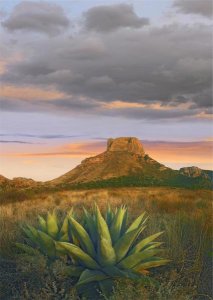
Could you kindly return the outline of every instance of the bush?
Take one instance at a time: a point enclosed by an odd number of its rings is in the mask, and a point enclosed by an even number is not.
[[[64,268],[64,274],[72,278],[76,281],[76,287],[79,295],[88,298],[99,298],[101,294],[107,297],[111,295],[115,279],[128,279],[142,283],[145,285],[156,284],[156,282],[146,275],[149,273],[148,269],[164,265],[168,263],[168,259],[163,259],[157,255],[163,251],[159,248],[162,243],[154,241],[163,233],[161,232],[145,237],[142,236],[147,218],[144,212],[129,225],[128,222],[128,212],[126,207],[122,206],[113,210],[109,205],[104,218],[96,204],[91,214],[85,209],[84,214],[79,222],[72,210],[67,214],[62,222],[59,221],[55,212],[48,214],[46,220],[39,215],[39,224],[38,228],[27,225],[23,228],[28,242],[23,244],[17,243],[18,248],[23,250],[30,255],[35,255],[37,250],[47,258],[47,267],[52,274],[52,264],[57,260],[67,258]]]

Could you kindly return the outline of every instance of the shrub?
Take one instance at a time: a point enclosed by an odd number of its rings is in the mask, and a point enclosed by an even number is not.
[[[48,265],[56,259],[65,256],[67,260],[64,272],[69,276],[76,279],[76,287],[79,294],[89,298],[97,298],[101,294],[108,297],[112,291],[114,280],[123,278],[141,282],[145,284],[149,284],[151,280],[147,275],[149,269],[167,264],[169,260],[156,256],[163,250],[158,248],[163,244],[154,240],[163,233],[159,232],[147,237],[141,237],[146,225],[147,218],[144,212],[129,225],[127,208],[123,206],[113,211],[109,205],[104,218],[96,204],[91,214],[84,208],[84,214],[80,221],[74,216],[72,211],[68,213],[64,220],[60,223],[55,213],[48,213],[47,220],[39,216],[39,225],[38,229],[31,226],[25,226],[24,231],[27,237],[27,244],[17,244],[18,247],[30,254],[35,254],[34,246],[47,257]]]

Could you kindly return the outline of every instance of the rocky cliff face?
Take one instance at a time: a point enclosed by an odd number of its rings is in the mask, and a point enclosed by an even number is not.
[[[203,171],[199,168],[194,166],[190,167],[184,167],[180,169],[180,173],[184,175],[186,175],[192,177],[196,177],[201,176],[202,172]]]
[[[107,144],[107,151],[114,152],[127,152],[137,154],[143,156],[145,155],[145,153],[142,145],[138,139],[134,137],[120,137],[122,138],[111,139],[113,138],[108,139]]]
[[[145,172],[160,171],[168,170],[170,169],[152,159],[147,155],[146,155],[142,145],[138,139],[134,137],[120,137],[122,138],[109,139],[107,143],[107,147],[106,151],[94,157],[88,158],[83,160],[81,164],[69,172],[62,176],[50,182],[54,184],[59,184],[64,182],[69,183],[75,183],[95,181],[132,175]]]
[[[203,170],[197,167],[193,166],[189,167],[184,167],[180,169],[180,174],[190,177],[194,178],[201,177],[201,178],[208,179],[212,180],[212,172],[207,170]]]

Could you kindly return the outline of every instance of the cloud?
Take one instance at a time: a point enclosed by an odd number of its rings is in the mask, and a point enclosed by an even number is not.
[[[174,7],[177,8],[178,11],[185,14],[196,14],[209,18],[211,18],[213,14],[213,5],[212,0],[202,0],[204,1],[196,0],[175,0],[173,4]]]
[[[22,144],[35,144],[31,142],[22,141],[14,140],[0,140],[0,143],[10,143],[15,144],[13,143]]]
[[[138,17],[134,11],[132,6],[127,4],[115,4],[117,5],[104,6],[106,5],[98,6],[89,9],[84,15],[85,21],[85,27],[89,30],[93,30],[99,32],[108,32],[113,31],[119,28],[124,27],[139,28],[149,24],[149,20],[146,18],[142,18]]]
[[[15,6],[13,11],[11,15],[1,24],[10,31],[15,31],[20,30],[37,32],[44,33],[50,35],[56,35],[69,26],[69,20],[66,16],[62,8],[58,5],[52,3],[46,2],[39,2],[23,1]]]
[[[20,87],[22,86],[8,85],[2,85],[0,88],[1,93],[1,97],[10,98],[8,99],[13,99],[15,98],[21,100],[35,99],[52,100],[56,99],[60,97],[65,97],[65,95],[53,89],[44,89],[36,87],[26,86]]]
[[[188,119],[193,118],[196,114],[197,113],[193,110],[177,109],[178,108],[170,109],[164,109],[144,108],[121,108],[119,109],[102,112],[108,115],[113,116],[121,116],[125,118],[139,119],[148,120],[154,119],[159,120],[171,119],[175,120],[180,119]]]
[[[212,151],[213,143],[210,141],[184,142],[179,141],[175,142],[167,141],[160,141],[140,140],[143,146],[146,154],[150,155],[154,159],[158,161],[167,165],[181,163],[182,165],[187,164],[198,165],[206,163],[210,168],[211,164]],[[84,141],[77,143],[63,144],[59,146],[53,147],[47,151],[43,151],[39,149],[35,152],[17,152],[1,154],[2,156],[13,157],[88,157],[96,155],[101,153],[106,150],[106,140],[103,141],[100,137],[100,140],[96,141]]]
[[[66,34],[57,36],[53,39],[35,38],[29,35],[17,40],[15,44],[4,36],[4,53],[14,48],[19,54],[20,59],[8,62],[7,67],[1,75],[1,80],[5,87],[2,91],[1,109],[8,111],[33,111],[69,114],[86,114],[111,116],[145,120],[160,119],[207,118],[211,114],[212,100],[212,45],[211,41],[212,33],[211,26],[204,23],[183,24],[152,25],[145,27],[126,29],[123,22],[119,30],[104,31],[98,30],[79,30],[72,35]],[[85,14],[98,9],[102,7],[93,7]],[[105,6],[113,11],[117,5]],[[131,6],[123,5],[129,7],[133,10]]]
[[[12,134],[0,134],[1,137],[12,137],[10,136],[19,137],[33,138],[46,139],[61,139],[72,138],[81,137],[85,135],[71,135],[55,134],[42,135],[30,134],[24,134],[18,133],[14,133]]]

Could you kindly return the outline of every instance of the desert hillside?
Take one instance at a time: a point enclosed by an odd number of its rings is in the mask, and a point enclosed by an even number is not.
[[[10,180],[1,175],[0,180],[0,190],[5,189],[46,189],[55,188],[59,189],[88,188],[123,187],[130,187],[157,186],[180,187],[198,189],[212,189],[213,172],[209,170],[203,170],[195,166],[189,167],[184,167],[179,170],[175,170],[167,167],[150,157],[139,140],[134,137],[120,137],[113,139],[108,139],[106,151],[95,156],[84,159],[79,165],[65,174],[53,180],[45,182],[37,182],[31,179],[19,177]]]

